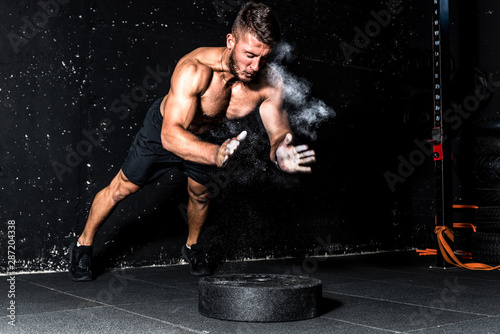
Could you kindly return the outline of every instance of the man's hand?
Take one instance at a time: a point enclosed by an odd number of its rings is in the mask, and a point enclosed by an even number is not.
[[[245,139],[247,135],[247,131],[242,131],[238,136],[231,139],[227,139],[219,148],[217,156],[217,166],[220,167],[224,167],[227,163],[228,159],[235,153],[241,141]]]
[[[291,173],[301,172],[306,173],[311,173],[311,167],[304,166],[302,165],[307,164],[314,163],[316,160],[314,151],[309,149],[307,145],[292,146],[291,144],[293,137],[291,133],[288,133],[285,137],[283,141],[279,146],[276,151],[276,161],[280,169],[286,172]]]

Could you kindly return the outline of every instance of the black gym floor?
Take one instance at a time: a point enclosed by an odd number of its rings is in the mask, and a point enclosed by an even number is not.
[[[238,272],[288,274],[301,272],[323,280],[323,309],[320,317],[308,320],[280,323],[247,323],[217,320],[201,316],[198,312],[197,278],[190,276],[186,265],[118,270],[105,273],[92,282],[75,283],[70,280],[67,273],[17,274],[15,283],[16,327],[9,326],[7,317],[1,316],[0,333],[183,333],[236,333],[240,334],[309,333],[500,333],[500,327],[500,271],[482,272],[453,268],[444,270],[431,268],[435,263],[435,257],[418,257],[415,252],[396,252],[312,259],[292,259],[225,263],[218,268],[217,273],[234,273]],[[9,298],[2,298],[1,308],[6,315]],[[4,275],[5,296],[9,290]]]

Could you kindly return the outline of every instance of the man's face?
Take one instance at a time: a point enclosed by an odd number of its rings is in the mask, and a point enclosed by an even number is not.
[[[253,82],[258,76],[259,71],[266,65],[267,60],[271,53],[272,49],[270,46],[261,42],[251,33],[247,33],[247,34],[239,36],[239,38],[231,34],[228,35],[228,48],[232,49],[229,59],[229,68],[231,73],[239,80],[245,83]]]

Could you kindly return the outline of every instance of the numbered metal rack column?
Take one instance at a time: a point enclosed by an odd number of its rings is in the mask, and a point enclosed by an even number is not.
[[[433,55],[433,64],[434,96],[433,102],[434,112],[434,126],[432,130],[432,140],[434,144],[433,156],[435,165],[436,195],[436,210],[435,221],[436,225],[443,225],[453,228],[452,215],[452,179],[451,156],[451,143],[446,137],[447,123],[442,121],[443,109],[449,108],[449,98],[447,92],[450,68],[448,52],[449,46],[449,9],[448,0],[433,0],[432,27]],[[437,253],[437,267],[445,269],[448,265],[439,251]]]

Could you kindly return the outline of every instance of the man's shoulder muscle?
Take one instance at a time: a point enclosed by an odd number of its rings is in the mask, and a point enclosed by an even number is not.
[[[264,100],[271,98],[276,98],[280,99],[283,98],[283,94],[284,86],[283,78],[280,72],[275,66],[269,65],[266,69],[265,73],[263,73],[262,80],[260,90]]]
[[[202,93],[209,85],[214,72],[211,67],[201,62],[196,58],[186,56],[180,60],[177,65],[172,76],[172,88],[174,89],[178,88],[185,89],[189,86],[193,92]]]

